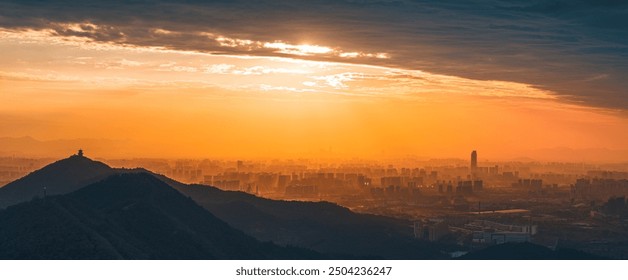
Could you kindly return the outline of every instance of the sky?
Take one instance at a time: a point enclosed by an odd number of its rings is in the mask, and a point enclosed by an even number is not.
[[[72,144],[121,143],[106,149],[98,149],[96,156],[274,158],[295,157],[382,158],[400,156],[449,157],[466,158],[471,150],[479,150],[483,156],[498,159],[536,155],[553,148],[552,158],[561,159],[559,151],[605,151],[582,159],[610,160],[609,154],[626,154],[628,132],[628,5],[625,1],[519,1],[511,0],[455,1],[175,1],[2,1],[0,10],[0,138],[31,137],[43,141],[74,139]]]

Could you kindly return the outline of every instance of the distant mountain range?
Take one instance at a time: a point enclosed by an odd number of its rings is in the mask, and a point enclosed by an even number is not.
[[[40,140],[27,136],[23,137],[0,137],[0,156],[35,157],[61,157],[67,155],[68,151],[73,151],[77,146],[96,154],[112,156],[121,156],[128,155],[132,152],[133,142],[122,140],[100,139],[83,138],[75,139]]]
[[[616,163],[623,162],[627,162],[628,156],[628,149],[623,149],[619,150],[613,149],[598,148],[576,149],[561,147],[557,147],[555,148],[550,148],[530,150],[526,154],[528,158],[532,158],[538,161],[550,161],[573,162],[591,162],[606,163],[611,162]]]
[[[104,157],[122,157],[146,155],[145,147],[134,141],[128,140],[81,138],[73,139],[39,140],[29,136],[22,137],[0,137],[0,157],[6,156],[29,157],[61,157],[67,155],[67,152],[79,147]],[[584,148],[576,149],[564,147],[533,149],[518,151],[506,151],[502,154],[489,156],[490,160],[530,162],[540,161],[581,162],[608,163],[625,163],[628,156],[628,149]],[[443,158],[433,155],[420,159],[428,161],[432,164],[467,164],[469,159],[453,158]],[[479,150],[481,161],[487,158]]]

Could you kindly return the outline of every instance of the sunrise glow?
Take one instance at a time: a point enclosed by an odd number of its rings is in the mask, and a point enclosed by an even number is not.
[[[107,139],[123,143],[119,149],[103,152],[102,156],[131,154],[137,156],[295,157],[317,155],[320,150],[333,147],[335,157],[453,156],[475,147],[496,158],[516,157],[532,150],[562,147],[585,149],[596,147],[623,149],[628,138],[628,125],[624,112],[575,103],[563,98],[562,93],[520,82],[478,79],[433,73],[426,70],[380,65],[354,59],[374,59],[386,61],[391,55],[358,50],[342,50],[333,41],[292,44],[278,40],[266,42],[209,33],[199,33],[208,43],[215,42],[221,47],[238,51],[232,54],[180,49],[156,45],[141,45],[92,39],[101,35],[123,38],[128,35],[112,27],[88,22],[55,23],[50,29],[0,29],[2,104],[2,137],[29,136],[46,140],[83,138],[88,139]],[[153,28],[152,35],[160,37],[183,36],[181,32]]]

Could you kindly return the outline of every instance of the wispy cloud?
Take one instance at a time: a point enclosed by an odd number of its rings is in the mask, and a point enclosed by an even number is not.
[[[321,62],[302,59],[261,56],[229,55],[213,55],[201,52],[174,50],[144,46],[116,45],[106,52],[99,45],[108,45],[102,42],[87,43],[79,40],[59,41],[59,37],[49,34],[45,36],[38,32],[3,31],[0,47],[6,50],[6,58],[17,57],[20,52],[36,52],[43,47],[54,56],[25,56],[20,58],[20,64],[8,63],[9,68],[0,73],[0,77],[7,79],[23,79],[53,82],[57,81],[72,82],[87,85],[91,83],[104,84],[108,87],[140,86],[146,88],[174,85],[194,89],[212,88],[314,93],[341,95],[349,97],[407,98],[432,98],[440,94],[473,96],[548,99],[557,97],[551,92],[526,84],[504,81],[485,81],[419,71],[388,67],[332,62]],[[19,40],[15,38],[15,34],[20,34]],[[54,65],[49,63],[54,58]]]
[[[349,72],[347,73],[341,73],[332,75],[313,77],[314,80],[322,81],[326,84],[332,87],[337,88],[347,88],[346,82],[354,81],[356,79],[360,79],[364,78],[364,75],[360,73]]]
[[[206,73],[215,74],[227,74],[231,73],[231,70],[237,66],[231,64],[219,63],[221,64],[217,64],[207,65],[203,66],[204,70]]]

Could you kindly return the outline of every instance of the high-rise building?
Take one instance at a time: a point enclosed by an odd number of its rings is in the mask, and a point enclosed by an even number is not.
[[[474,149],[471,154],[471,164],[470,169],[471,167],[471,172],[474,173],[477,169],[477,153]]]

